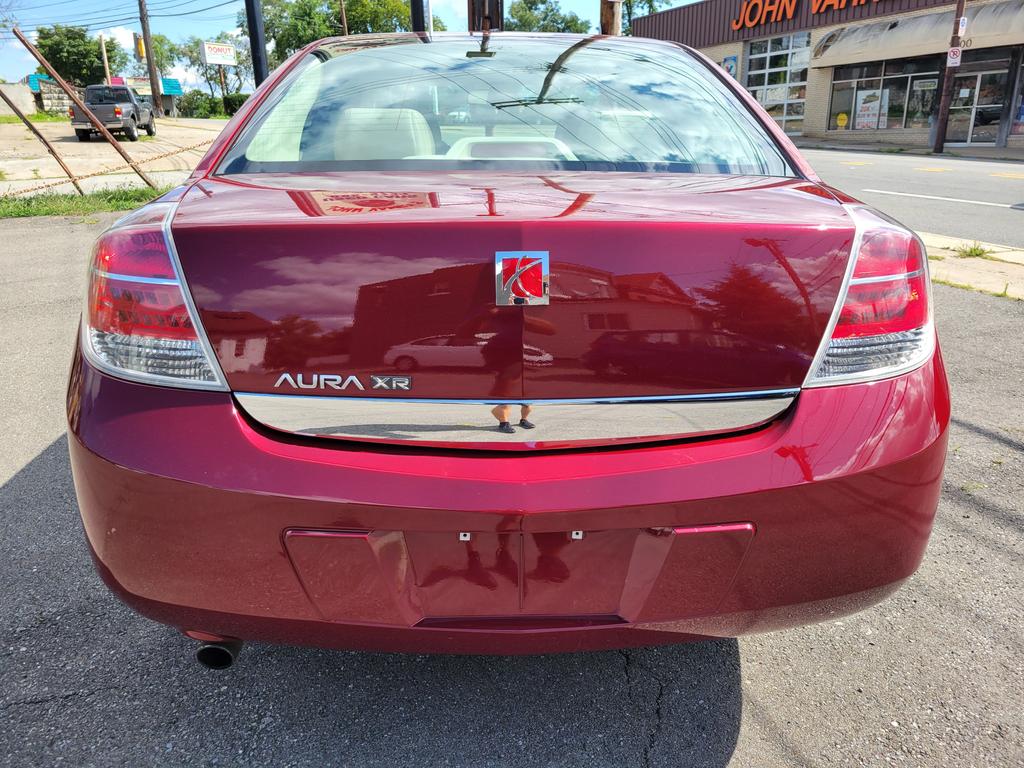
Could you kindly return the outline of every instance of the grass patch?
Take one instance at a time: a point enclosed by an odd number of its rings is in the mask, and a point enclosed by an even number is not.
[[[941,261],[945,260],[945,256],[940,255],[936,254],[928,254],[928,260],[933,261]]]
[[[0,170],[0,181],[6,181],[7,179],[6,174],[1,168]]]
[[[965,243],[958,246],[954,251],[959,258],[985,258],[991,255],[992,251],[984,247],[977,240],[969,245]]]
[[[169,187],[156,190],[146,188],[122,188],[89,193],[84,196],[73,194],[49,194],[19,197],[15,196],[7,196],[0,198],[0,219],[39,216],[65,216],[84,215],[97,212],[131,210],[145,204],[166,191]]]
[[[1022,300],[1008,294],[1009,283],[1005,283],[1003,291],[997,293],[968,284],[945,280],[933,276],[931,280],[933,284],[935,284],[972,291],[999,298],[1005,298],[1014,301],[1022,301]]]
[[[36,123],[53,122],[58,122],[65,123],[69,122],[69,118],[65,115],[54,113],[40,112],[27,115],[30,122]],[[0,124],[22,124],[20,118],[15,115],[0,115]]]

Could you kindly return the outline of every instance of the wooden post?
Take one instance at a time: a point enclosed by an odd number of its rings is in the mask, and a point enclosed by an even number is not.
[[[51,143],[21,111],[0,87],[0,97],[14,113],[25,125],[44,145],[68,176],[80,196],[85,194],[74,175],[65,163],[58,153],[55,147]]]
[[[600,24],[601,34],[606,35],[618,36],[622,34],[622,4],[621,0],[601,0],[600,7]]]
[[[162,99],[162,86],[159,73],[156,66],[155,58],[149,24],[149,18],[145,0],[138,0],[140,20],[146,57],[147,68],[151,87],[151,95],[155,112],[163,118]]]
[[[101,49],[102,59],[105,75],[105,84],[109,86],[111,83],[111,78],[104,35],[99,33],[98,38]]]
[[[90,121],[97,130],[110,144],[144,182],[155,191],[158,187],[110,133],[107,129],[86,106],[71,86],[61,77],[47,60],[38,50],[24,35],[18,27],[13,27],[12,32],[54,80],[65,92],[74,104]]]
[[[339,5],[339,18],[341,30],[343,36],[348,36],[349,32],[348,31],[347,17],[345,0],[340,0]]]
[[[934,153],[943,153],[946,139],[949,115],[955,76],[960,70],[955,67],[950,67],[946,65],[943,71],[943,87],[941,93],[940,103],[936,123],[936,130],[932,149]],[[961,43],[959,35],[959,20],[965,13],[965,0],[958,0],[953,21],[953,29],[950,41],[949,47],[959,47]]]

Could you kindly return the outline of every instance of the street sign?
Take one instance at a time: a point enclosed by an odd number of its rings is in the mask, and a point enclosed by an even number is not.
[[[947,68],[959,67],[961,63],[962,53],[962,48],[958,47],[953,47],[948,50],[946,64]]]
[[[958,21],[958,37],[962,37],[966,34],[967,28],[967,16],[961,16]]]
[[[204,41],[202,49],[202,62],[207,66],[223,65],[228,66],[235,66],[237,62],[235,47],[229,43],[223,43]]]

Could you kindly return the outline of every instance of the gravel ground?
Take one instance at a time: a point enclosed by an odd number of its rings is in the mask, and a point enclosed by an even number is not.
[[[7,448],[0,452],[0,585],[0,763],[15,766],[73,765],[620,766],[779,766],[812,765],[1007,766],[1024,764],[1024,661],[1024,509],[1024,332],[1024,303],[948,288],[937,289],[937,314],[954,390],[955,412],[944,494],[932,543],[920,572],[900,593],[875,608],[842,621],[767,635],[657,649],[539,657],[434,657],[335,652],[251,645],[230,673],[210,673],[191,661],[192,644],[171,630],[137,617],[108,594],[92,571],[78,520],[63,433],[63,388],[89,238],[113,217],[104,214],[91,220],[5,220],[0,245],[0,424]]]

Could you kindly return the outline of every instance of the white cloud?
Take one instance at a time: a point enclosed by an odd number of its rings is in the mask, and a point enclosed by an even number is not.
[[[205,83],[194,73],[188,70],[183,65],[175,65],[170,70],[168,77],[178,79],[181,83],[182,89],[186,91],[197,88],[205,90]]]
[[[125,50],[131,54],[134,44],[134,31],[128,27],[122,26],[116,26],[101,30],[96,34],[102,33],[107,39],[111,39],[115,41]]]

